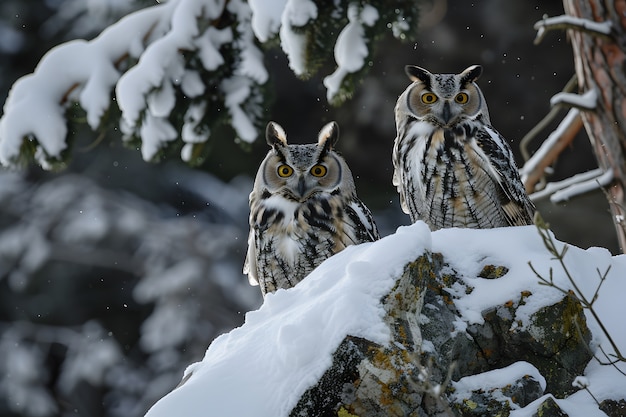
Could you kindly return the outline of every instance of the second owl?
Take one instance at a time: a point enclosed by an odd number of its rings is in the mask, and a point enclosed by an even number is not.
[[[400,96],[395,107],[397,134],[393,151],[394,176],[393,183],[398,189],[403,210],[410,215],[412,223],[423,219],[433,230],[450,227],[486,228],[532,224],[535,207],[527,196],[516,167],[511,149],[503,137],[491,126],[488,110],[483,94],[475,82],[481,74],[482,68],[474,64],[459,74],[435,74],[416,66],[407,66],[405,70],[412,83]]]
[[[295,285],[326,259],[350,245],[377,240],[379,234],[369,210],[357,197],[352,174],[343,158],[332,150],[340,134],[337,124],[332,122],[323,127],[315,144],[297,145],[288,144],[285,132],[277,123],[269,122],[266,131],[267,142],[272,147],[259,168],[250,197],[250,230],[247,255],[244,270],[252,284],[259,284],[264,295],[282,288],[289,288]]]

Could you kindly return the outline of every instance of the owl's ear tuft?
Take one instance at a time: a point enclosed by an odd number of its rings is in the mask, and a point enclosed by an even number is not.
[[[272,147],[274,147],[279,144],[287,146],[287,141],[286,134],[284,130],[278,123],[270,121],[266,128],[266,140],[268,144]]]
[[[417,66],[411,65],[405,65],[405,72],[409,79],[414,82],[417,81],[421,81],[429,87],[432,74],[427,70],[423,68]]]
[[[330,151],[334,146],[337,142],[339,138],[339,128],[338,124],[334,121],[332,121],[324,126],[320,131],[318,135],[318,145],[323,146],[325,151]]]
[[[460,75],[460,83],[462,86],[475,81],[479,78],[482,73],[482,67],[479,65],[472,65],[463,71]]]

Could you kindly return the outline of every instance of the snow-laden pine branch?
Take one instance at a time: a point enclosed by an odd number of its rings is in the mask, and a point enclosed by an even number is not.
[[[157,160],[173,148],[186,162],[199,163],[207,152],[206,143],[213,139],[213,133],[221,124],[231,127],[237,139],[249,143],[254,141],[265,122],[267,103],[265,90],[269,75],[264,63],[260,44],[274,45],[277,37],[295,75],[304,78],[310,77],[334,54],[337,70],[325,79],[329,102],[339,103],[349,97],[358,80],[369,66],[374,40],[387,30],[399,38],[405,38],[416,16],[416,5],[397,0],[386,2],[381,0],[328,2],[321,0],[228,0],[171,0],[134,12],[109,27],[91,41],[75,40],[52,49],[42,58],[34,72],[19,79],[13,86],[4,106],[4,113],[0,121],[0,164],[13,167],[33,159],[46,168],[57,166],[68,159],[73,126],[82,112],[91,130],[118,129],[122,132],[124,141],[140,149],[144,160]]]

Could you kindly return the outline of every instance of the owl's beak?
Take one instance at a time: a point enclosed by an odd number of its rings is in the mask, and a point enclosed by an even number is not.
[[[303,176],[301,176],[298,181],[298,187],[297,189],[300,197],[304,197],[307,190],[307,188],[305,182],[305,177]]]
[[[452,115],[451,116],[450,106],[449,102],[446,101],[443,105],[442,115],[443,121],[444,119],[445,124],[448,124],[450,120]]]

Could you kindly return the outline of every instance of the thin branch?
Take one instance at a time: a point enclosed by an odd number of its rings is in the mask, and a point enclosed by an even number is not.
[[[608,365],[612,366],[621,374],[625,376],[626,376],[626,372],[622,371],[617,365],[617,363],[625,361],[623,359],[617,358],[615,354],[607,354],[603,347],[600,344],[598,347],[606,359],[606,362],[604,362],[599,359],[594,355],[599,364],[604,365]],[[613,359],[611,359],[611,356],[613,356]]]
[[[626,208],[616,200],[614,196],[605,188],[602,188],[603,193],[604,193],[607,200],[611,206],[616,207],[611,211],[617,211],[622,213],[626,213]],[[626,218],[620,214],[616,214],[613,219],[617,226],[621,229],[623,234],[626,234]]]
[[[550,202],[557,203],[567,201],[576,196],[590,192],[608,186],[614,179],[614,172],[611,170],[606,170],[599,177],[585,181],[583,181],[573,184],[568,187],[554,193],[550,198]]]
[[[534,193],[529,196],[531,200],[536,202],[548,197],[557,192],[578,183],[590,180],[593,180],[599,177],[603,174],[603,170],[600,168],[599,168],[578,174],[563,180],[549,183],[540,191]]]
[[[600,282],[596,288],[596,290],[593,295],[591,300],[591,304],[593,304],[597,299],[601,288],[606,279],[607,276],[611,269],[612,264],[611,266],[610,264],[604,274],[601,274],[599,268],[596,268],[597,273],[600,278]]]
[[[81,83],[77,82],[75,82],[68,88],[62,96],[58,103],[61,105],[65,105],[70,99],[72,92],[73,92],[81,86]]]
[[[571,109],[559,125],[548,137],[534,154],[524,165],[521,170],[521,177],[527,192],[530,193],[535,189],[535,186],[545,174],[545,170],[554,162],[566,147],[570,145],[576,135],[583,126],[582,119],[580,115],[580,111],[576,109]]]
[[[535,224],[546,248],[555,258],[559,263],[573,289],[567,292],[568,295],[574,297],[579,301],[583,308],[588,310],[599,327],[608,342],[615,353],[613,356],[617,359],[613,364],[618,371],[620,369],[614,364],[618,362],[626,362],[626,357],[623,356],[619,348],[599,317],[593,305],[596,299],[589,301],[579,287],[565,263],[564,258],[567,251],[568,245],[563,245],[563,249],[559,251],[549,230],[549,227],[537,211],[535,214]],[[552,277],[552,270],[550,267],[550,279],[548,280],[539,274],[535,269],[529,261],[529,264],[534,273],[539,277],[540,281],[562,292],[567,291],[555,284]],[[607,271],[603,278],[606,278]],[[599,285],[603,285],[601,281]]]
[[[537,30],[537,35],[534,41],[534,44],[539,44],[543,39],[548,31],[555,30],[565,30],[569,29],[584,32],[590,35],[606,38],[611,38],[612,24],[610,21],[601,22],[597,22],[586,19],[565,15],[548,18],[545,14],[543,19],[534,24],[534,29]]]
[[[542,131],[555,119],[560,112],[560,108],[556,107],[552,107],[549,113],[538,123],[521,139],[519,147],[525,162],[530,159],[530,152],[528,151],[528,147],[531,141],[535,139],[539,134]],[[574,74],[567,83],[561,92],[569,93],[574,91],[578,84],[576,74]]]
[[[92,150],[98,146],[104,140],[106,136],[106,132],[105,131],[101,131],[96,139],[89,144],[85,146],[78,149],[78,152],[85,153],[83,152],[88,152]]]

